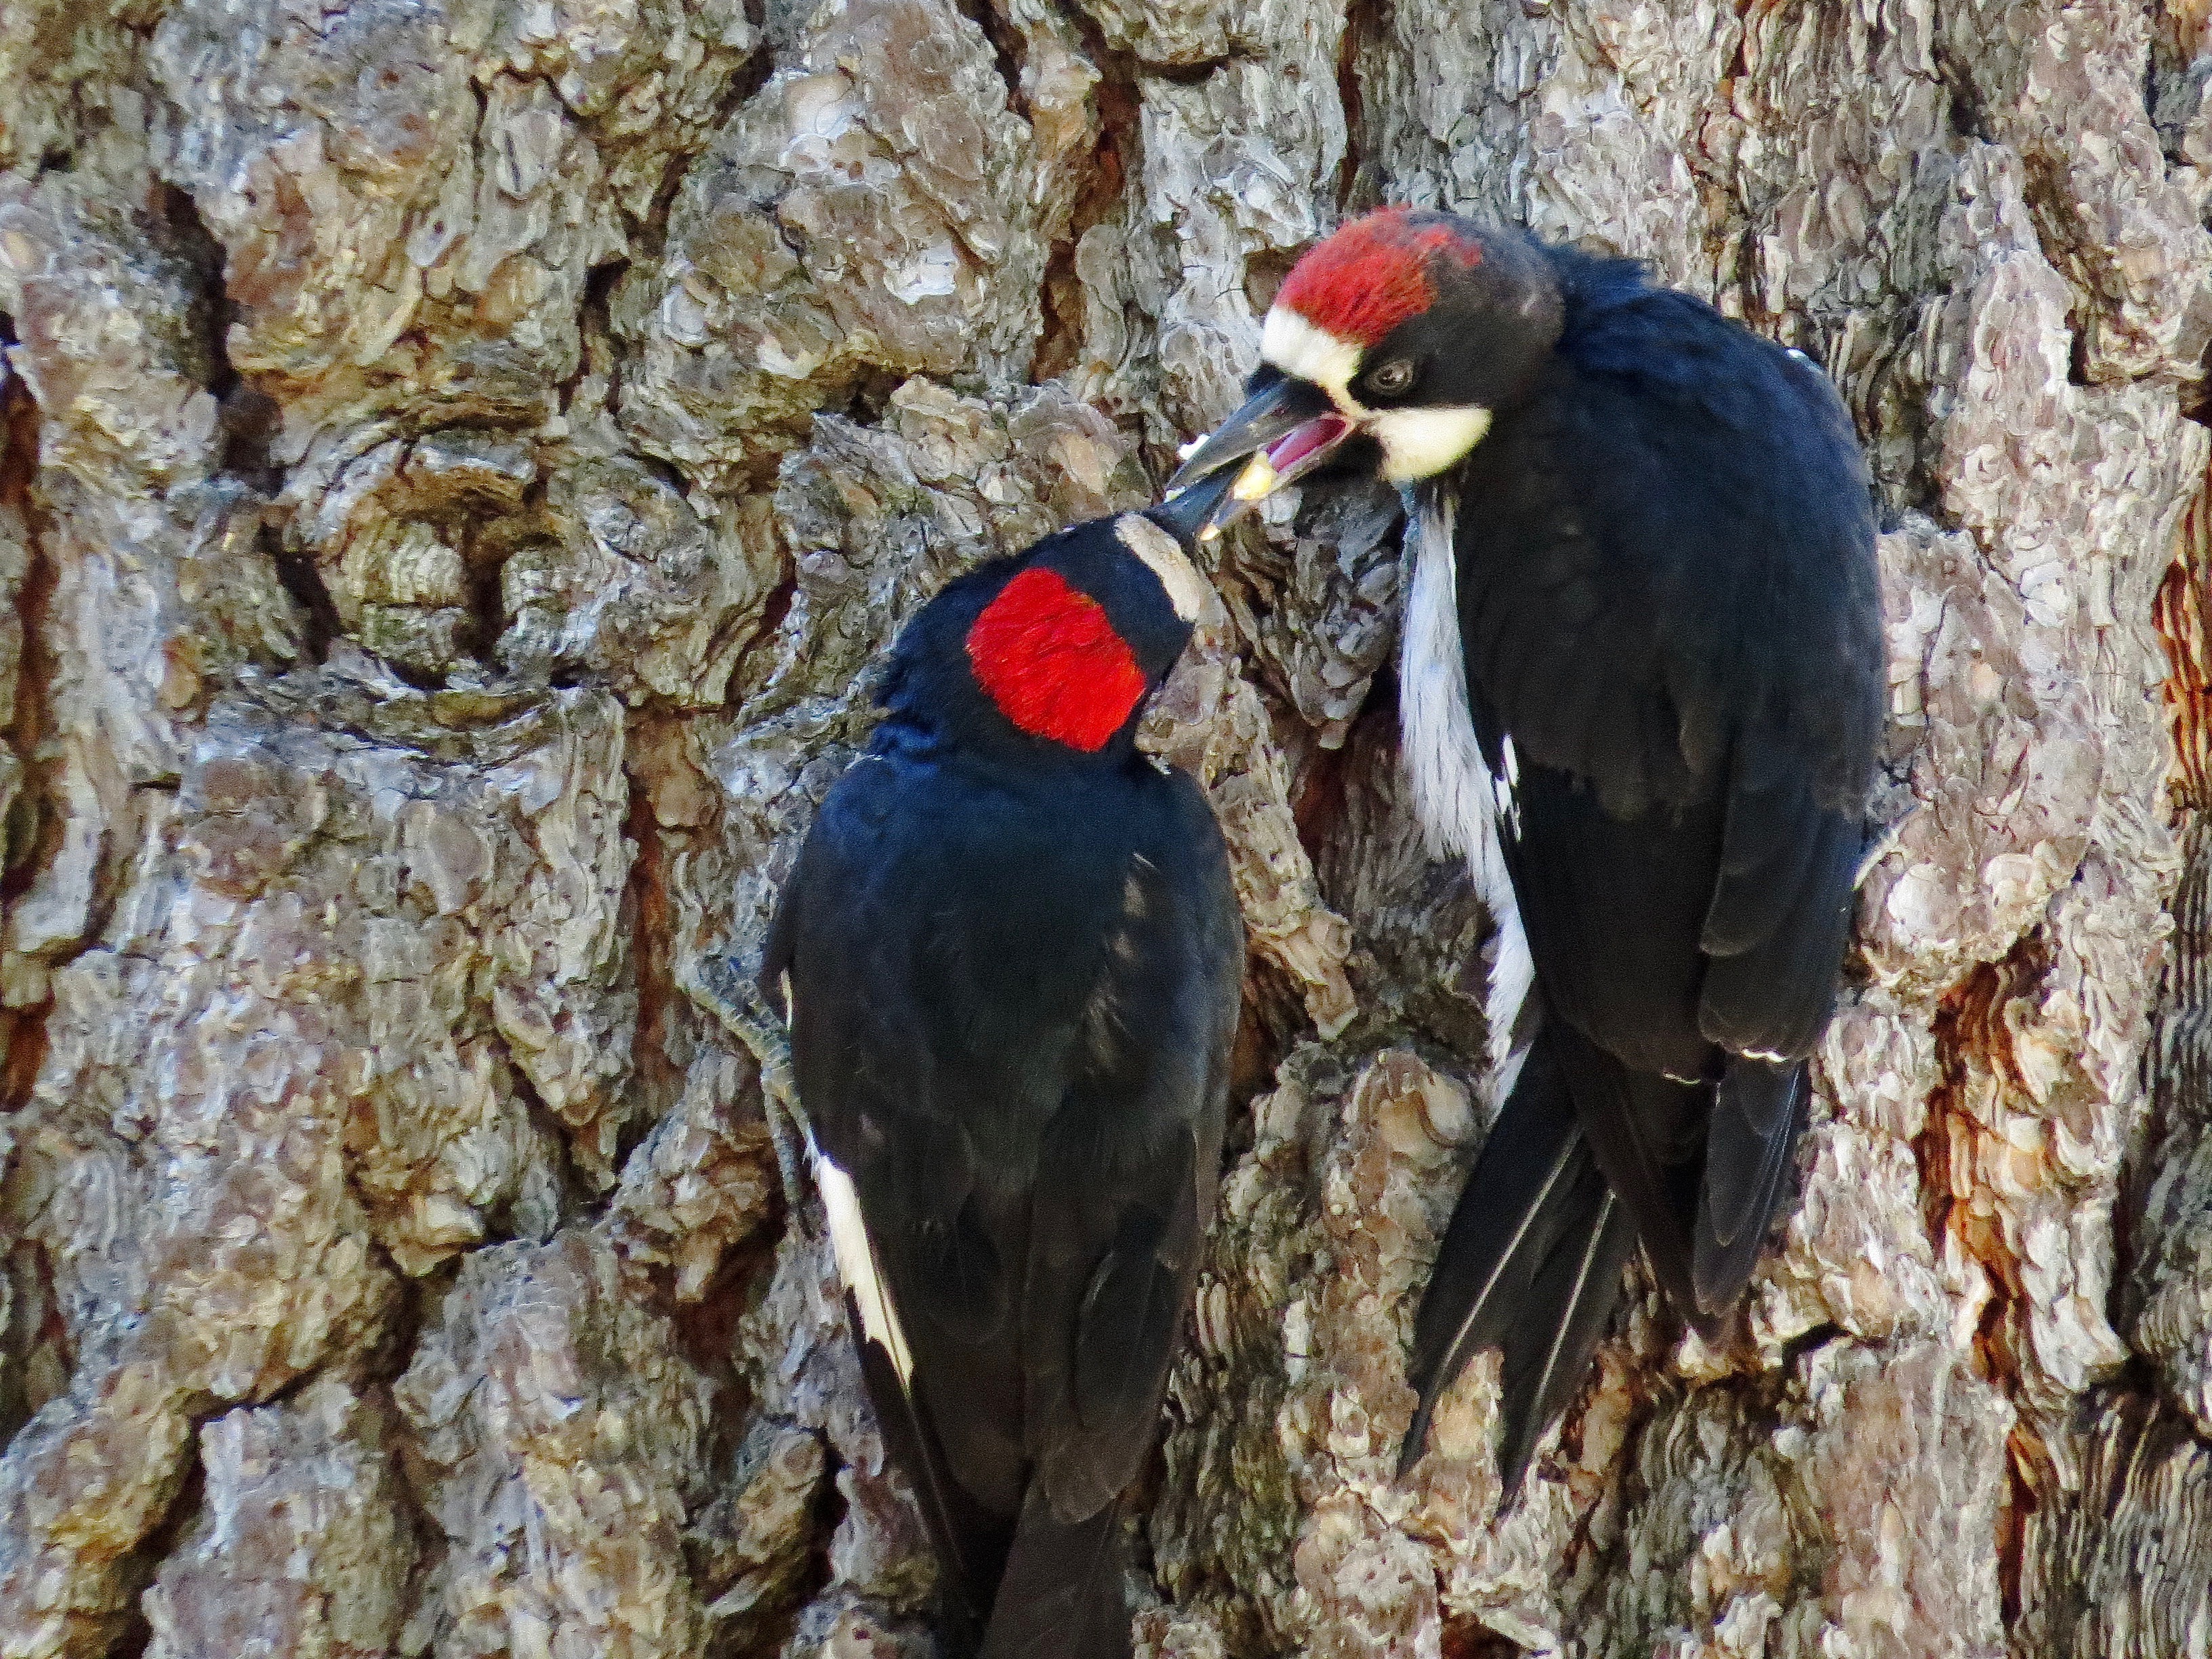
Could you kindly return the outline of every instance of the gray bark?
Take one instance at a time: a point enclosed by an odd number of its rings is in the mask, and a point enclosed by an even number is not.
[[[1500,1643],[1616,1656],[2201,1656],[2212,1648],[2212,557],[2199,376],[2212,324],[2212,34],[2195,0],[1861,0],[1858,4],[1262,0],[0,0],[0,1656],[920,1655],[931,1569],[859,1392],[817,1218],[779,1164],[779,1079],[738,985],[799,832],[866,729],[874,653],[950,574],[1065,521],[1142,501],[1182,439],[1231,406],[1270,291],[1306,241],[1379,199],[1439,203],[1625,252],[1827,365],[1856,411],[1880,477],[1894,716],[1882,811],[1898,837],[1866,886],[1849,995],[1823,1049],[1802,1201],[1720,1346],[1686,1335],[1644,1285],[1522,1503],[1500,1517],[1484,1366],[1453,1392],[1415,1476],[1393,1481],[1413,1299],[1485,1119],[1480,915],[1463,873],[1426,855],[1397,772],[1390,678],[1401,577],[1389,497],[1287,500],[1220,546],[1213,616],[1148,734],[1204,781],[1228,833],[1255,949],[1224,1203],[1142,1510],[1139,1638],[1158,1656],[1472,1656]]]

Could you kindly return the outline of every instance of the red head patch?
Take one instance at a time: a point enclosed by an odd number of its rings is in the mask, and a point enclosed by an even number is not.
[[[1120,728],[1145,691],[1146,681],[1129,647],[1113,627],[1102,605],[1052,570],[1034,566],[1014,577],[970,626],[965,647],[977,680],[1002,714],[1022,731],[1094,753]]]
[[[1292,269],[1276,295],[1275,303],[1288,307],[1335,337],[1372,347],[1403,321],[1427,309],[1437,298],[1431,270],[1440,258],[1469,269],[1482,260],[1481,246],[1449,224],[1403,206],[1381,210],[1354,221],[1307,252]]]

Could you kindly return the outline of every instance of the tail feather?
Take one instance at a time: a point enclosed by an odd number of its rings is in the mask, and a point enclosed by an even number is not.
[[[1571,1237],[1563,1239],[1530,1288],[1528,1304],[1538,1316],[1524,1321],[1509,1335],[1504,1356],[1502,1413],[1504,1449],[1500,1462],[1501,1481],[1508,1494],[1515,1491],[1541,1437],[1577,1394],[1620,1298],[1624,1268],[1637,1243],[1635,1227],[1624,1206],[1600,1184],[1596,1217],[1577,1249]]]
[[[1731,1306],[1752,1273],[1784,1190],[1795,1147],[1808,1119],[1805,1061],[1772,1062],[1740,1055],[1732,1059],[1717,1088],[1708,1143],[1694,1249],[1695,1291],[1699,1309],[1711,1315]]]
[[[1032,1482],[1000,1582],[978,1659],[1132,1659],[1131,1614],[1126,1601],[1121,1506],[1118,1498],[1084,1520],[1066,1523],[1054,1516],[1038,1482]]]
[[[1636,1240],[1632,1221],[1611,1194],[1581,1132],[1556,1043],[1549,1029],[1538,1036],[1451,1217],[1418,1318],[1409,1377],[1419,1400],[1401,1457],[1401,1475],[1422,1455],[1437,1402],[1475,1352],[1486,1346],[1503,1350],[1504,1472],[1510,1489],[1553,1416],[1570,1400],[1618,1297],[1620,1268]]]
[[[1607,1183],[1632,1218],[1652,1271],[1679,1313],[1709,1339],[1717,1333],[1720,1321],[1704,1309],[1697,1294],[1690,1221],[1698,1212],[1705,1127],[1710,1115],[1714,1085],[1638,1073],[1559,1020],[1547,1029],[1546,1038],[1556,1043],[1577,1120]]]
[[[902,1321],[891,1299],[851,1180],[831,1159],[812,1147],[812,1169],[839,1269],[848,1322],[855,1344],[862,1376],[890,1463],[907,1475],[942,1571],[944,1608],[955,1651],[971,1650],[1008,1547],[1011,1527],[987,1512],[958,1482],[914,1385],[912,1358]]]
[[[873,1408],[890,1463],[905,1474],[915,1492],[924,1526],[940,1567],[939,1607],[951,1652],[973,1653],[994,1584],[1007,1551],[1009,1528],[987,1514],[950,1476],[948,1462],[927,1419],[900,1378],[884,1345],[864,1337],[857,1342],[863,1382]]]

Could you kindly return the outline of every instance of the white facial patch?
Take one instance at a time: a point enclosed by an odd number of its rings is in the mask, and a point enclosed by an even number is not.
[[[1123,545],[1159,579],[1179,619],[1194,624],[1204,613],[1214,592],[1183,551],[1174,536],[1143,515],[1127,513],[1115,520],[1115,534]]]
[[[1350,382],[1360,367],[1363,348],[1326,331],[1291,309],[1278,307],[1270,309],[1262,329],[1261,358],[1285,374],[1322,387],[1355,425],[1372,435],[1383,449],[1382,477],[1401,484],[1435,476],[1462,459],[1488,431],[1492,417],[1488,409],[1460,406],[1370,410],[1350,393]]]
[[[1315,325],[1297,312],[1280,306],[1270,308],[1264,323],[1261,349],[1262,360],[1288,375],[1322,387],[1349,415],[1364,412],[1347,388],[1358,367],[1363,349],[1355,343],[1343,340]]]
[[[1502,1105],[1518,1075],[1534,1032],[1517,1030],[1534,978],[1533,963],[1499,838],[1504,827],[1518,836],[1518,758],[1509,744],[1504,751],[1504,775],[1494,776],[1486,763],[1470,714],[1458,616],[1453,514],[1448,501],[1421,503],[1413,518],[1409,539],[1416,566],[1401,631],[1401,750],[1412,787],[1414,808],[1434,853],[1466,856],[1479,895],[1495,922],[1486,1001],[1492,1103]]]
[[[1477,407],[1402,408],[1365,415],[1361,425],[1379,441],[1384,454],[1381,474],[1389,482],[1404,483],[1434,477],[1462,460],[1487,433],[1492,421],[1491,410]]]

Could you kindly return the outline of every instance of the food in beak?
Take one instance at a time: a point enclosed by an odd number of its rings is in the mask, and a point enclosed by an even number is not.
[[[1254,455],[1237,477],[1230,492],[1232,499],[1243,504],[1256,501],[1273,491],[1278,485],[1279,475],[1265,452]]]
[[[1344,439],[1350,424],[1336,415],[1324,415],[1299,424],[1261,452],[1255,453],[1237,477],[1228,493],[1229,501],[1236,505],[1210,519],[1200,533],[1203,539],[1215,538],[1242,507],[1258,501],[1303,474]]]

